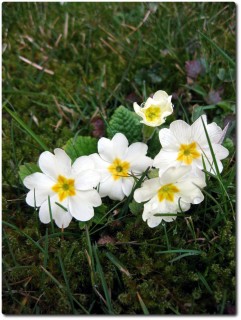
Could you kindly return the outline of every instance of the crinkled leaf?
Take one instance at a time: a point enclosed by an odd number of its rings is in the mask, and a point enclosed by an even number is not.
[[[32,174],[36,172],[41,172],[41,171],[39,167],[39,166],[34,163],[25,163],[24,165],[20,165],[19,170],[19,174],[21,181],[23,181],[25,177]]]
[[[69,155],[73,162],[74,161],[78,158],[78,157],[86,155],[89,155],[97,152],[97,140],[94,138],[86,136],[79,136],[75,138],[72,138],[69,140],[68,141],[64,147],[64,149],[68,155]]]
[[[142,127],[140,123],[140,118],[133,112],[129,110],[123,106],[121,106],[117,108],[112,116],[107,129],[107,133],[109,138],[112,138],[114,134],[118,133],[119,132],[124,134],[127,138],[130,144],[134,142],[141,141],[142,141]]]

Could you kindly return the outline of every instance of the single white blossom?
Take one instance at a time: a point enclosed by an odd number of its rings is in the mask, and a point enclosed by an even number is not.
[[[39,166],[43,173],[34,173],[26,177],[23,182],[26,187],[30,190],[27,195],[26,200],[27,204],[33,207],[40,207],[39,212],[40,221],[47,224],[51,221],[48,198],[50,200],[52,217],[56,224],[60,228],[67,228],[73,217],[80,221],[89,221],[94,215],[94,207],[100,206],[102,202],[98,192],[94,189],[98,184],[100,180],[100,174],[94,170],[95,165],[91,159],[87,156],[78,157],[71,167],[71,160],[67,154],[61,149],[58,148],[54,150],[54,154],[46,151],[41,154],[39,160]]]
[[[98,153],[89,156],[95,161],[96,168],[101,175],[101,179],[99,187],[99,192],[102,197],[108,196],[114,200],[122,200],[124,196],[128,196],[131,192],[135,181],[131,175],[135,175],[140,176],[147,168],[152,166],[153,160],[146,156],[147,150],[148,148],[146,144],[139,142],[133,143],[128,148],[128,139],[121,133],[116,133],[112,139],[102,138],[98,141]]]
[[[144,205],[144,209],[142,217],[144,221],[147,221],[148,226],[152,228],[158,226],[162,220],[170,222],[176,219],[175,213],[188,211],[192,203],[193,204],[197,204],[203,201],[204,197],[200,189],[206,186],[203,175],[196,177],[190,175],[191,167],[171,167],[164,172],[160,177],[151,179],[144,182],[141,188],[134,191],[134,200],[139,203],[146,202]],[[154,215],[159,214],[159,216]]]
[[[154,127],[159,126],[165,122],[167,116],[171,115],[173,112],[173,104],[172,106],[171,100],[172,96],[168,96],[168,95],[165,91],[159,90],[154,94],[153,98],[148,98],[144,105],[144,107],[141,107],[135,102],[133,106],[135,111],[142,119],[141,123],[143,123],[148,126]]]
[[[174,166],[183,166],[192,168],[192,174],[197,174],[198,171],[204,169],[203,160],[207,171],[214,173],[216,172],[211,152],[201,118],[203,119],[216,159],[219,170],[220,173],[224,169],[220,160],[225,159],[229,153],[227,149],[221,145],[223,138],[223,130],[215,123],[207,124],[207,119],[205,114],[196,120],[192,125],[189,125],[185,122],[181,120],[177,120],[172,122],[169,129],[165,128],[160,130],[159,137],[162,148],[158,155],[154,159],[153,166],[160,169],[160,174],[164,172],[168,168]]]

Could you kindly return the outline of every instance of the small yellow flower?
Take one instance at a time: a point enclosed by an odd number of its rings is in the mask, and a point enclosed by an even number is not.
[[[171,102],[171,96],[167,96],[169,95],[164,91],[159,90],[154,94],[153,98],[148,98],[146,102],[145,103],[143,108],[141,107],[135,102],[133,106],[135,111],[142,119],[141,123],[143,123],[148,126],[154,127],[159,126],[165,122],[166,117],[173,113],[173,106]]]

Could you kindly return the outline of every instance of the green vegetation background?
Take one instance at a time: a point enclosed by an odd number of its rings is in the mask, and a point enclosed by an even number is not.
[[[234,3],[64,3],[12,3],[4,2],[3,7],[3,105],[16,112],[24,123],[52,150],[56,147],[63,147],[70,138],[80,135],[100,136],[103,132],[102,118],[92,117],[101,113],[108,122],[117,107],[122,105],[131,110],[134,101],[142,101],[153,92],[162,89],[173,95],[174,114],[167,122],[178,118],[191,122],[201,110],[198,106],[205,106],[209,121],[216,121],[221,127],[230,122],[225,146],[229,149],[231,155],[225,161],[221,180],[213,178],[208,180],[204,202],[191,208],[187,218],[178,218],[175,222],[150,229],[141,219],[141,208],[132,203],[124,211],[124,218],[119,215],[123,208],[122,204],[113,209],[113,202],[106,200],[103,214],[111,210],[101,226],[90,225],[90,242],[85,229],[75,221],[63,233],[39,222],[38,213],[25,204],[26,191],[18,175],[19,166],[26,162],[36,162],[43,148],[3,109],[3,149],[2,153],[3,201],[3,314],[166,314],[235,314],[235,224],[233,208],[235,204],[235,51],[236,8]],[[192,60],[201,62],[203,71],[194,77],[196,65],[184,64]],[[23,58],[44,67],[44,72],[24,62]]]

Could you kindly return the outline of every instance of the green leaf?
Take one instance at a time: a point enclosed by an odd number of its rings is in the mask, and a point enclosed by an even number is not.
[[[137,141],[142,141],[142,127],[140,123],[140,118],[133,112],[129,110],[123,106],[121,106],[117,108],[112,116],[107,129],[107,134],[109,138],[111,138],[117,133],[123,133],[127,138],[130,144]]]
[[[79,137],[72,138],[69,140],[63,148],[73,161],[75,161],[78,157],[86,155],[89,155],[97,152],[97,140],[94,138],[86,136],[77,136]]]
[[[23,182],[24,178],[27,176],[32,174],[36,172],[41,172],[40,168],[39,167],[39,166],[34,163],[25,163],[24,165],[20,165],[19,170],[19,175],[22,182]]]
[[[135,215],[141,214],[143,211],[143,207],[144,207],[143,203],[138,203],[134,200],[129,204],[129,208],[132,214],[133,213]]]

